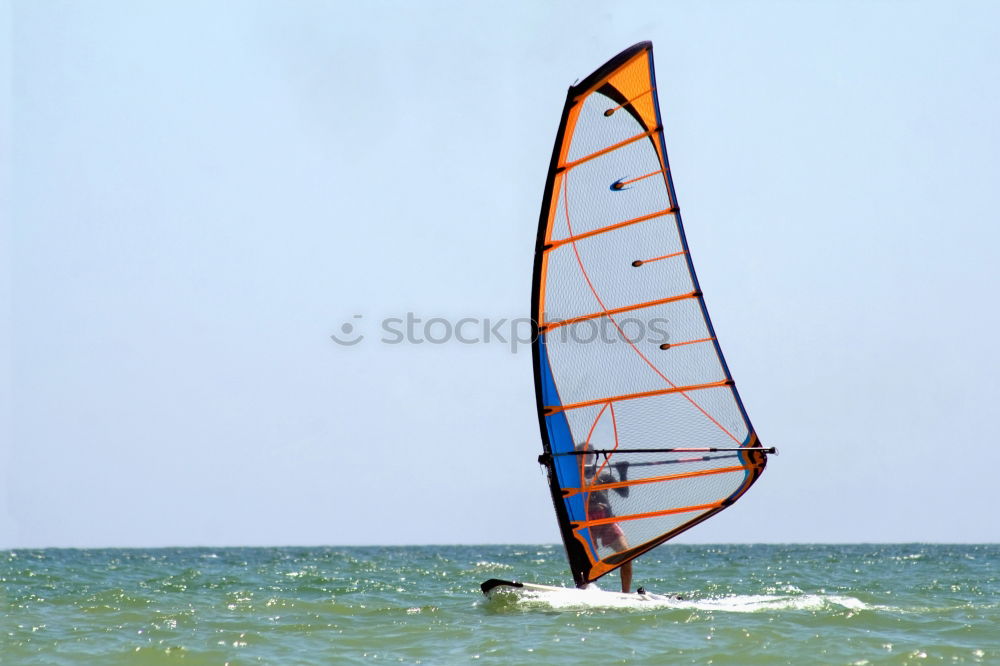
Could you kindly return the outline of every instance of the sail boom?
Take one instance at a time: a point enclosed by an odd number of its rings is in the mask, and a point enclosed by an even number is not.
[[[748,447],[673,447],[669,448],[634,448],[600,449],[589,448],[585,450],[571,451],[550,454],[556,456],[584,456],[597,454],[630,453],[696,453],[719,452],[742,452],[747,451]],[[754,452],[777,454],[777,450],[774,446],[769,448],[753,448]]]

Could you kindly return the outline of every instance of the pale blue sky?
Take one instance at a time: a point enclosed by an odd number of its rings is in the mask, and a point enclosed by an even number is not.
[[[526,317],[535,230],[549,156],[567,87],[634,41],[652,39],[667,143],[693,257],[724,352],[761,440],[782,450],[760,481],[737,505],[681,537],[685,541],[1000,541],[996,482],[1000,354],[996,347],[1000,189],[1000,6],[993,3],[843,2],[624,3],[56,2],[33,0],[5,5],[3,139],[2,329],[0,547],[531,542],[559,540],[547,487],[535,458],[540,451],[529,350],[514,354],[503,344],[383,345],[377,321],[390,316]],[[350,349],[329,340],[349,320],[367,337]]]

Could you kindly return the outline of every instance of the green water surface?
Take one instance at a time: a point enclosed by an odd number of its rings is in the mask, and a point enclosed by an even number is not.
[[[302,664],[377,663],[654,664],[890,664],[971,663],[1000,664],[1000,545],[899,545],[773,545],[663,546],[636,563],[636,582],[657,593],[682,593],[684,601],[666,606],[605,607],[560,599],[482,598],[477,585],[488,577],[513,578],[558,585],[568,584],[564,553],[559,545],[174,549],[24,550],[0,552],[0,584],[5,616],[0,631],[0,664]],[[605,589],[615,589],[619,581],[613,575],[600,582]]]

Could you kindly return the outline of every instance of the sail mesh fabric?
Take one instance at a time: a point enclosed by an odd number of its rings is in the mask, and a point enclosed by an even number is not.
[[[569,92],[547,185],[537,249],[533,312],[540,333],[535,343],[536,384],[547,454],[551,454],[550,483],[576,582],[593,580],[727,506],[744,492],[764,468],[764,456],[749,449],[760,446],[734,387],[707,313],[690,258],[670,176],[662,134],[649,43],[641,43],[622,53]],[[743,449],[725,452],[638,452],[634,449],[711,448]],[[609,451],[589,457],[580,451]]]

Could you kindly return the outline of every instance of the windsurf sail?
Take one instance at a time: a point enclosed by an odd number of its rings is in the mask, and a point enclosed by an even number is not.
[[[726,508],[739,498],[763,472],[767,453],[756,436],[727,367],[694,270],[669,169],[659,109],[651,42],[641,42],[622,52],[568,91],[547,177],[537,239],[532,294],[534,375],[544,452],[538,460],[547,467],[553,501],[576,585],[585,585]]]

